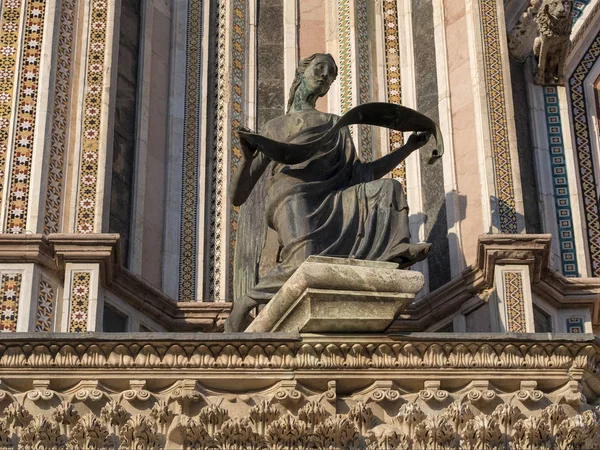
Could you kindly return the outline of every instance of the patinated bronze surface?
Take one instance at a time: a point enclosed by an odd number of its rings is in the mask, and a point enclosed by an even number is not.
[[[434,133],[439,147],[431,154],[430,163],[441,157],[443,149],[436,124],[420,113],[397,105],[378,103],[361,105],[341,117],[317,111],[315,105],[317,98],[326,94],[338,71],[332,56],[325,54],[316,54],[300,62],[292,88],[287,113],[268,122],[260,135],[243,128],[238,131],[243,150],[244,162],[234,175],[232,187],[232,203],[239,206],[245,202],[263,173],[267,171],[269,176],[265,186],[264,212],[269,227],[276,232],[280,249],[276,263],[252,288],[236,299],[232,313],[225,327],[226,331],[240,331],[245,327],[248,314],[257,304],[268,302],[309,255],[317,255],[397,262],[406,267],[426,257],[431,247],[430,243],[410,244],[407,199],[398,181],[383,177],[396,167],[411,153],[424,145]],[[385,127],[401,131],[416,131],[403,147],[373,162],[361,162],[357,156],[348,125],[365,124]],[[238,270],[233,276],[248,276]]]

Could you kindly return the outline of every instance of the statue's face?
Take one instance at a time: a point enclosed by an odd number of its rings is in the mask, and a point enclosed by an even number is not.
[[[547,4],[548,12],[550,15],[558,19],[562,19],[567,17],[570,12],[570,2],[567,0],[550,0]]]
[[[335,67],[331,58],[327,56],[317,56],[310,64],[304,72],[304,85],[310,93],[320,96],[325,95],[328,91],[335,78]]]

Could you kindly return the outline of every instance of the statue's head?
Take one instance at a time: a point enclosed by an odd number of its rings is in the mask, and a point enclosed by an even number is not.
[[[545,0],[544,4],[544,8],[547,14],[552,17],[556,19],[564,19],[569,17],[571,12],[571,0]]]
[[[335,61],[331,55],[326,53],[316,53],[300,61],[296,70],[295,78],[290,91],[287,111],[289,112],[293,105],[295,96],[299,88],[305,89],[311,94],[321,97],[326,95],[331,85],[336,78],[338,73],[338,68]]]

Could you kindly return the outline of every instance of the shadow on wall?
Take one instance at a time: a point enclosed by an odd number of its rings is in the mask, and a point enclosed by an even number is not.
[[[524,232],[525,217],[521,214],[517,212],[515,208],[496,196],[490,196],[492,223],[487,233],[519,234]],[[501,215],[504,215],[516,221],[514,232],[510,232],[507,230],[502,230],[500,219]],[[493,230],[495,226],[496,230]]]
[[[438,213],[428,235],[425,240],[432,243],[438,252],[449,252],[449,248],[461,248],[458,235],[449,230],[466,217],[467,200],[465,195],[460,195],[455,191],[451,191],[446,194],[445,202],[446,206],[453,205],[453,211],[458,212],[452,217],[447,215],[447,208],[442,208]],[[424,225],[428,222],[429,217],[426,213],[419,212],[410,216],[410,223],[421,223]],[[448,242],[436,242],[435,236],[445,236]],[[466,267],[466,261],[461,251],[460,255],[462,267]],[[429,264],[432,265],[431,256],[428,259]],[[435,266],[429,268],[435,271]]]

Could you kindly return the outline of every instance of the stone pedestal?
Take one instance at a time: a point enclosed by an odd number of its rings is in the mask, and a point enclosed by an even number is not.
[[[397,315],[411,303],[424,284],[423,276],[419,272],[398,270],[398,264],[392,263],[312,256],[306,260],[260,313],[246,331],[256,332],[359,333],[384,332]]]

